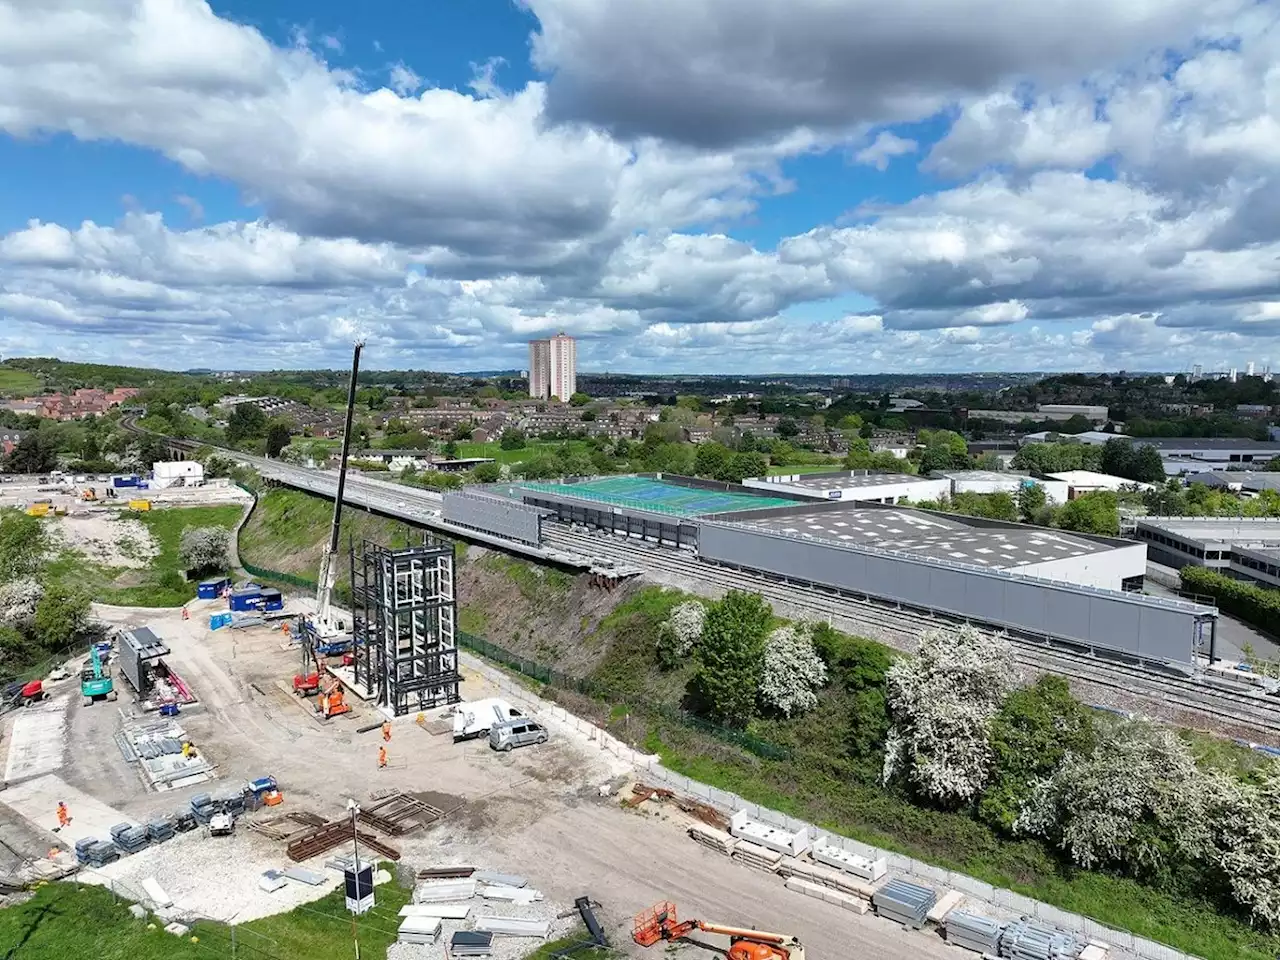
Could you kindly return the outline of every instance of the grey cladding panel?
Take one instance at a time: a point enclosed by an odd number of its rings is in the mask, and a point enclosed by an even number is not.
[[[1139,655],[1145,658],[1183,664],[1191,663],[1196,628],[1193,612],[1129,598],[1119,599],[1097,591],[973,568],[950,567],[915,558],[766,533],[735,525],[699,524],[699,555],[706,559],[809,581],[1021,631]]]
[[[442,514],[444,520],[505,538],[536,545],[541,543],[540,519],[544,510],[511,499],[464,492],[444,492]]]

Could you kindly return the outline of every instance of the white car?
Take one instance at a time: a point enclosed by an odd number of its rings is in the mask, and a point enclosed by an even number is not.
[[[226,813],[217,813],[212,816],[208,825],[208,831],[210,836],[218,836],[229,835],[233,832],[234,821],[231,815]]]
[[[61,665],[54,668],[47,677],[48,681],[58,681],[66,679],[71,675],[69,670],[65,665]]]

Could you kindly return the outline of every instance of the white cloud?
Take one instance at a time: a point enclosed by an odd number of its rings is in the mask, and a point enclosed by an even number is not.
[[[399,96],[404,97],[411,95],[421,88],[422,80],[420,76],[403,63],[396,63],[391,66],[389,73],[389,81],[391,89]]]
[[[888,131],[881,131],[872,143],[855,153],[854,158],[858,163],[872,166],[881,171],[886,170],[893,158],[914,153],[919,149],[919,144],[914,140],[899,137]]]

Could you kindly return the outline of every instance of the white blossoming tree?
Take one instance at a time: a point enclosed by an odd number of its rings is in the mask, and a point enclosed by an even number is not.
[[[688,661],[702,636],[706,618],[706,608],[701,602],[690,600],[674,606],[667,619],[659,629],[658,644],[658,659],[661,666],[670,669]]]
[[[814,622],[804,620],[776,628],[767,639],[764,654],[764,667],[759,690],[762,702],[789,717],[812,709],[817,703],[816,691],[826,683],[827,675],[826,666],[816,651],[813,640]]]
[[[34,578],[22,578],[0,585],[0,624],[22,632],[28,631],[33,626],[38,605],[44,594],[44,589]]]
[[[1089,756],[1068,756],[1053,775],[1036,786],[1016,824],[1018,830],[1046,837],[1080,867],[1116,866],[1140,876],[1154,876],[1169,868],[1175,860],[1199,861],[1212,854],[1209,812],[1213,795],[1211,780],[1198,769],[1188,747],[1171,731],[1146,721],[1122,724],[1103,737]]]
[[[886,782],[899,776],[923,797],[948,805],[971,801],[987,782],[991,768],[990,725],[1002,702],[1018,680],[1011,644],[1005,638],[983,633],[967,625],[954,629],[928,631],[921,636],[916,655],[898,660],[887,673],[887,696],[892,723],[886,747],[883,775]]]
[[[1215,850],[1217,862],[1230,884],[1233,897],[1251,911],[1254,921],[1274,927],[1280,927],[1280,788],[1280,761],[1273,761],[1262,772],[1258,783],[1245,783],[1222,774],[1212,774],[1214,782],[1214,806],[1210,820],[1215,832]]]
[[[179,547],[179,558],[185,570],[196,572],[225,569],[228,564],[228,553],[230,545],[230,531],[221,527],[210,526],[190,529],[183,532]]]

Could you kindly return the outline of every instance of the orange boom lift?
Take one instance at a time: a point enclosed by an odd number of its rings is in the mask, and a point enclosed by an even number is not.
[[[678,921],[676,906],[670,902],[663,902],[636,916],[634,921],[633,940],[642,946],[651,946],[661,941],[676,941],[689,939],[689,933],[698,932],[727,936],[730,940],[730,948],[724,954],[727,960],[805,960],[805,951],[796,936],[722,925],[699,920]],[[719,952],[718,948],[697,944]]]

